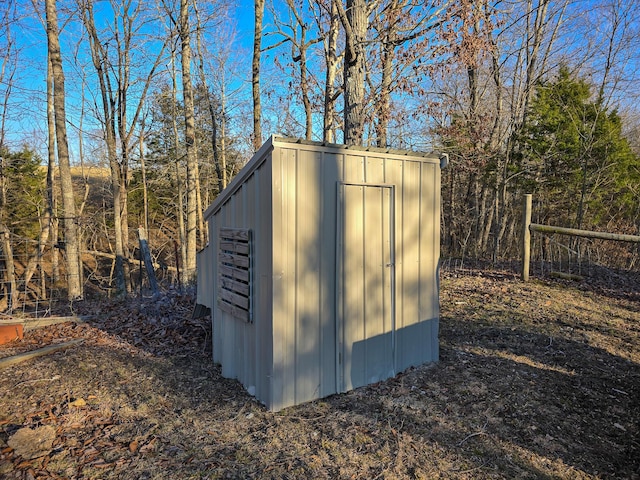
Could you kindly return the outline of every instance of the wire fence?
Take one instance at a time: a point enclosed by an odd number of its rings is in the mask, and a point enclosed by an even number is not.
[[[42,245],[37,241],[8,233],[0,245],[0,316],[25,316],[38,318],[63,314],[74,308],[67,299],[67,287],[69,275],[66,269],[66,254],[63,243],[59,242]],[[109,245],[97,245],[86,238],[81,249],[82,270],[80,282],[85,299],[112,297],[116,293],[114,288],[115,264],[116,258]],[[181,287],[179,244],[156,231],[152,233],[150,245],[154,269],[159,286],[164,289]],[[136,245],[137,239],[131,241],[129,254],[124,258],[126,288],[129,295],[146,295],[150,290],[148,281],[139,251]]]

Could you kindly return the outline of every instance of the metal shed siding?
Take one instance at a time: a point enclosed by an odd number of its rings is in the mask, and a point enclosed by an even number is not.
[[[439,224],[440,172],[438,159],[407,157],[349,154],[344,156],[342,167],[342,181],[369,184],[385,184],[395,186],[394,219],[395,261],[395,321],[396,325],[395,354],[395,373],[410,367],[438,359],[437,345],[439,309],[437,279],[437,266],[439,255]],[[360,373],[355,383],[345,381],[345,389],[360,385],[358,379],[366,378],[365,373]],[[362,283],[363,304],[367,301],[365,287]],[[344,282],[359,282],[356,278],[346,278]],[[343,319],[346,324],[353,319]]]
[[[277,409],[335,393],[335,330],[334,315],[335,239],[333,235],[335,215],[335,163],[331,154],[327,159],[322,152],[307,148],[281,146],[273,151],[273,301],[273,345],[274,357],[272,406]]]
[[[225,377],[237,379],[248,388],[255,390],[255,395],[259,398],[268,398],[270,395],[272,319],[271,255],[272,251],[271,218],[271,175],[270,158],[268,157],[235,190],[209,218],[210,240],[209,249],[214,252],[211,265],[213,272],[212,279],[213,313],[214,361],[222,364],[222,372]],[[219,309],[216,304],[218,284],[217,273],[217,257],[220,227],[245,228],[252,230],[252,252],[253,290],[252,299],[253,323],[246,323]]]
[[[439,247],[439,160],[346,150],[338,151],[322,147],[295,144],[277,145],[273,152],[273,227],[274,307],[273,342],[274,359],[272,408],[276,409],[332,394],[343,389],[336,377],[337,340],[336,333],[336,285],[337,185],[341,182],[394,185],[395,197],[394,205],[396,250],[396,322],[397,330],[395,371],[437,359],[438,310],[436,272]],[[355,318],[343,319],[348,329],[364,328],[365,307],[359,321]],[[367,383],[365,373],[361,373],[357,383],[346,382],[344,390]],[[368,361],[377,360],[371,356],[376,350],[372,341],[369,345]],[[365,285],[361,282],[362,306],[367,304]],[[347,278],[345,282],[358,282],[353,278]]]
[[[221,363],[224,376],[237,379],[273,411],[368,383],[374,378],[383,379],[409,367],[438,359],[438,319],[439,315],[437,269],[439,249],[440,171],[438,158],[296,142],[273,138],[267,142],[207,211],[210,228],[210,246],[198,258],[212,268],[212,274],[199,275],[212,298],[199,303],[212,306],[214,329],[214,361]],[[220,311],[216,304],[218,235],[220,227],[250,228],[253,236],[253,325]],[[391,278],[367,249],[379,250],[385,242],[393,245],[395,285],[395,304],[387,299],[370,299],[371,291],[364,280],[346,271],[341,263],[346,257],[374,267],[374,276],[392,285]],[[351,198],[373,203],[354,208],[360,220],[340,230],[340,219],[346,210],[344,192]],[[380,241],[367,243],[368,229],[389,224],[389,231]],[[354,308],[344,310],[341,285],[350,285]],[[361,348],[349,372],[341,356]],[[382,373],[372,373],[370,364],[381,363],[392,368]],[[368,319],[383,311],[383,321],[373,325]],[[379,204],[378,198],[386,198],[377,214],[369,207]],[[395,331],[386,321],[395,313]],[[340,250],[340,238],[347,239],[347,250]],[[345,348],[345,338],[359,339]]]
[[[396,264],[397,332],[397,366],[398,370],[438,359],[437,343],[439,310],[437,276],[437,267],[439,255],[439,220],[440,176],[439,165],[406,160],[401,172],[397,171],[388,178],[390,182],[400,181],[402,186],[399,193],[401,197],[396,210],[396,238],[397,260]]]
[[[213,310],[213,305],[215,302],[212,294],[213,290],[213,278],[212,280],[213,269],[208,266],[214,265],[212,256],[214,252],[208,245],[197,253],[198,276],[197,283],[197,298],[199,303]]]

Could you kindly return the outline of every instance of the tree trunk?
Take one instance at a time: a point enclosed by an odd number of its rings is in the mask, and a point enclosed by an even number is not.
[[[365,116],[364,103],[365,63],[365,43],[368,26],[367,5],[365,0],[347,0],[347,9],[341,13],[341,17],[345,31],[344,89],[344,143],[348,145],[362,145],[363,141]]]
[[[4,225],[0,225],[0,235],[2,239],[2,248],[4,257],[5,269],[4,292],[6,296],[6,310],[10,313],[15,305],[15,303],[17,292],[14,260],[9,229]],[[3,307],[5,306],[4,300],[2,303]]]
[[[52,69],[54,90],[54,106],[56,133],[56,139],[62,195],[65,237],[65,246],[67,265],[67,276],[68,298],[71,301],[82,298],[81,277],[78,252],[78,234],[74,195],[70,165],[66,127],[65,94],[64,78],[58,33],[57,14],[55,0],[45,0],[48,47],[48,51]]]
[[[114,270],[115,278],[115,297],[121,297],[125,295],[127,289],[125,279],[125,249],[123,231],[123,213],[121,185],[124,181],[117,155],[116,129],[115,122],[115,100],[109,95],[108,74],[105,70],[106,56],[96,30],[93,16],[92,3],[87,2],[83,20],[89,35],[92,58],[99,82],[104,118],[104,127],[105,141],[110,170],[111,182],[111,188],[113,199],[113,211],[115,254]]]
[[[228,182],[227,177],[226,150],[226,121],[225,117],[226,107],[226,95],[224,81],[221,84],[220,100],[221,104],[220,108],[221,112],[220,127],[220,161],[222,173],[222,184],[218,191],[220,191],[226,187]]]
[[[179,148],[180,142],[179,131],[177,121],[178,112],[177,105],[177,74],[175,68],[175,57],[172,49],[171,59],[172,71],[172,95],[173,99],[172,108],[173,112],[172,119],[172,124],[176,156],[175,161],[176,195],[177,193],[176,210],[176,215],[178,223],[178,232],[180,247],[180,258],[183,271],[187,261],[186,246],[186,237],[184,207],[183,184],[180,171]],[[179,283],[182,284],[183,279],[178,279]]]
[[[140,254],[143,259],[149,283],[155,299],[159,296],[159,289],[148,244],[147,233],[143,227],[139,227],[138,231],[140,251]],[[141,280],[140,284],[142,287],[142,272],[140,272]]]
[[[199,170],[199,164],[196,158],[195,167],[195,177],[196,201],[197,223],[198,239],[199,237],[200,245],[202,246],[206,245],[207,241],[207,227],[204,221],[204,217],[203,212],[206,207],[203,201],[201,193],[201,184]]]
[[[127,129],[127,91],[129,84],[129,74],[128,53],[127,51],[120,63],[118,70],[117,99],[117,132],[120,145],[119,179],[119,196],[121,233],[122,237],[123,263],[123,276],[125,280],[126,293],[131,293],[134,289],[134,282],[131,277],[130,266],[128,259],[131,256],[129,246],[128,201],[128,191],[129,175],[128,170],[130,154]],[[117,50],[122,51],[120,47]]]
[[[490,200],[490,195],[492,191],[490,188],[486,187],[485,186],[483,196],[483,211],[482,215],[486,218],[482,235],[482,245],[481,250],[484,256],[486,252],[489,245],[489,239],[494,219],[495,209],[493,208],[486,208],[487,202],[489,197]]]
[[[148,187],[146,173],[146,166],[144,150],[144,131],[145,123],[143,119],[140,127],[139,146],[140,165],[143,191],[143,219],[145,231],[148,232],[149,230],[149,218],[148,195]]]
[[[549,0],[541,0],[535,10],[535,19],[532,33],[529,24],[527,29],[533,39],[533,43],[530,49],[526,49],[527,57],[527,62],[523,118],[526,117],[529,105],[533,96],[534,90],[534,86],[537,80],[536,71],[539,52],[540,47],[543,41],[547,23],[547,12],[549,4]],[[533,9],[531,3],[529,3],[528,11],[533,13]]]
[[[382,76],[380,92],[376,102],[376,111],[377,115],[376,132],[377,146],[383,148],[388,147],[388,127],[390,116],[390,101],[393,66],[393,62],[395,46],[388,37],[382,46],[381,58],[382,64]]]
[[[187,214],[186,219],[186,262],[184,266],[185,282],[193,281],[196,273],[197,231],[197,183],[196,179],[197,171],[196,165],[197,161],[196,154],[193,88],[191,78],[191,52],[189,23],[188,0],[181,0],[180,7],[179,33],[181,44],[182,79],[185,119],[186,177]]]
[[[214,98],[205,74],[204,62],[205,54],[202,47],[202,28],[197,4],[197,0],[193,0],[197,23],[196,34],[197,53],[198,61],[200,81],[206,97],[211,123],[211,144],[213,157],[214,167],[216,173],[218,185],[218,190],[221,191],[226,185],[226,177],[220,157],[218,123],[218,115]],[[207,228],[202,217],[202,212],[204,208],[204,202],[199,198],[198,203],[202,206],[199,210],[199,223],[202,245],[206,244]],[[200,186],[198,186],[198,193],[201,194]]]
[[[301,26],[300,57],[300,74],[301,92],[305,115],[305,138],[308,140],[312,140],[312,108],[309,96],[309,85],[307,71],[307,48],[306,39],[307,27],[303,22]]]
[[[339,30],[339,16],[336,2],[343,0],[331,0],[330,23],[325,42],[325,58],[326,68],[325,85],[324,102],[323,141],[332,143],[336,141],[335,138],[336,92],[335,83],[337,75],[338,58],[337,57],[337,45]]]
[[[178,281],[181,283],[184,281],[184,267],[187,261],[186,238],[184,203],[184,195],[182,185],[182,180],[178,161],[175,162],[175,170],[177,190],[176,214],[178,221],[178,232],[180,243],[180,253],[183,275],[183,279]]]
[[[254,0],[255,12],[254,35],[252,67],[252,84],[253,106],[253,142],[254,150],[257,151],[262,144],[261,118],[262,116],[261,104],[260,83],[261,45],[263,22],[265,0]]]
[[[51,247],[52,281],[55,285],[59,280],[60,275],[59,268],[59,252],[56,246],[58,239],[57,199],[55,195],[55,168],[56,164],[55,143],[55,123],[53,99],[53,76],[51,70],[51,62],[48,60],[47,89],[47,113],[48,143],[48,158],[46,188],[47,191],[45,209],[49,212]]]
[[[48,208],[47,208],[41,222],[41,228],[36,251],[28,260],[24,275],[24,291],[26,292],[29,283],[35,272],[37,267],[41,264],[41,260],[44,252],[45,247],[49,239],[51,228],[51,214]]]

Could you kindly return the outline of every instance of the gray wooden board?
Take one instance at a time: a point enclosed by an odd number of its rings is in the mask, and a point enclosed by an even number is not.
[[[245,296],[236,294],[236,293],[221,288],[218,293],[220,297],[227,302],[235,305],[247,311],[249,307],[249,299]]]
[[[248,270],[244,269],[236,268],[230,266],[224,265],[219,265],[219,269],[220,277],[225,276],[237,280],[248,283],[250,279],[250,275]]]
[[[226,302],[222,299],[218,299],[218,305],[221,310],[245,321],[250,321],[249,312]]]
[[[220,262],[239,267],[245,268],[245,269],[249,268],[249,259],[247,256],[231,254],[222,252],[219,252],[218,257]]]
[[[249,230],[245,229],[240,229],[228,228],[224,227],[220,229],[220,239],[226,239],[241,240],[248,241],[249,239]]]

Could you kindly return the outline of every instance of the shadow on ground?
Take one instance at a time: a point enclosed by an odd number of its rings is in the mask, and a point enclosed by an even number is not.
[[[234,381],[222,378],[219,369],[196,341],[195,348],[179,348],[191,331],[207,342],[207,333],[187,324],[185,313],[182,325],[154,311],[155,325],[143,308],[123,322],[106,322],[59,332],[86,338],[84,345],[0,371],[0,476],[8,479],[65,477],[70,478],[440,478],[473,479],[640,478],[639,426],[640,422],[640,316],[632,301],[540,282],[524,285],[511,277],[497,274],[444,278],[442,286],[441,362],[413,369],[387,381],[274,413],[267,412]],[[58,435],[47,456],[35,459],[16,458],[4,444],[18,428],[54,425]]]

